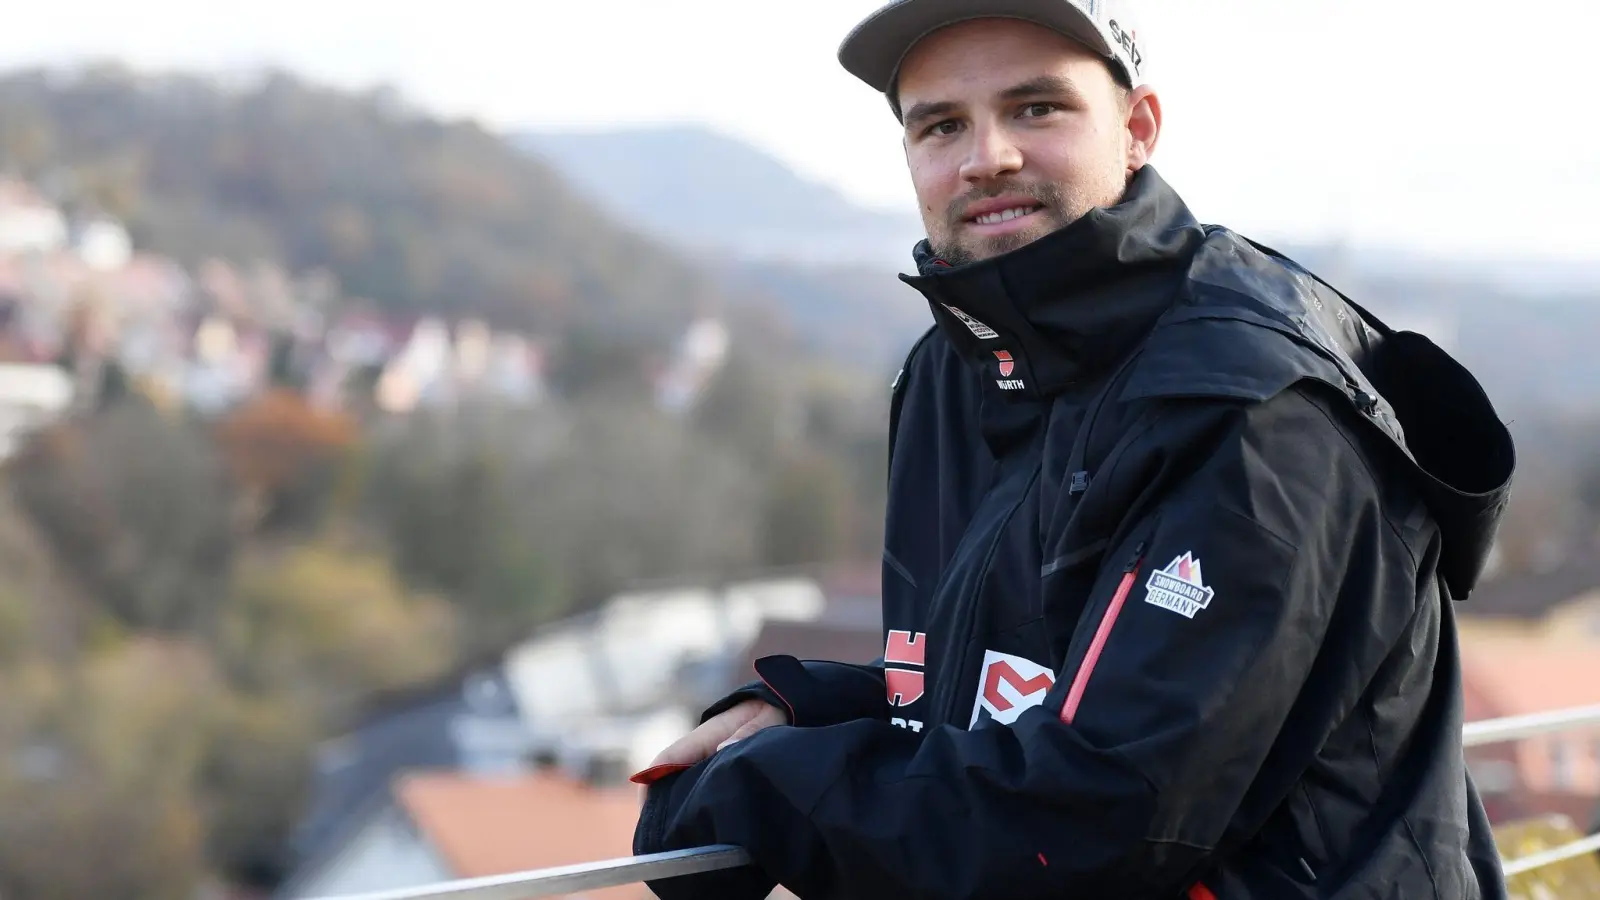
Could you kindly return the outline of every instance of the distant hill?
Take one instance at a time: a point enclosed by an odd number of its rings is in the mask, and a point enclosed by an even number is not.
[[[860,207],[831,187],[810,182],[759,149],[703,128],[688,125],[639,128],[597,133],[517,133],[511,142],[558,170],[606,212],[693,257],[737,296],[762,295],[776,299],[802,339],[816,351],[880,368],[896,365],[913,340],[933,322],[921,297],[894,277],[897,271],[909,270],[912,246],[922,237],[921,223],[911,216],[898,217]]]
[[[827,267],[771,262],[731,261],[712,264],[711,271],[721,276],[731,293],[769,298],[782,307],[785,320],[811,352],[826,354],[829,358],[893,373],[919,335],[934,323],[923,296],[900,281],[888,267]]]
[[[193,263],[213,254],[242,261],[260,257],[300,270],[323,267],[336,275],[343,289],[391,312],[483,317],[494,324],[556,334],[585,327],[625,340],[676,337],[693,314],[724,299],[717,280],[664,245],[604,214],[553,170],[474,124],[445,122],[409,111],[386,92],[353,94],[324,89],[280,73],[250,84],[222,86],[204,76],[145,76],[111,68],[80,73],[24,72],[0,76],[0,167],[113,211],[129,222],[138,245]]]
[[[909,263],[911,245],[923,235],[916,216],[897,216],[861,208],[830,186],[805,180],[774,158],[740,141],[695,126],[662,126],[592,133],[520,133],[513,136],[515,144],[548,161],[615,215],[622,216],[647,232],[693,252],[726,254],[744,261],[780,261],[788,263],[899,266]]]

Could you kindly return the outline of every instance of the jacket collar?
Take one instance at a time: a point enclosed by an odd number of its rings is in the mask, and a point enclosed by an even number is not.
[[[1094,209],[1077,221],[1009,253],[955,268],[934,257],[925,239],[914,250],[920,274],[899,276],[925,296],[939,327],[963,356],[983,370],[998,388],[1014,397],[1047,397],[1080,380],[1093,377],[1122,358],[1175,300],[1185,268],[1206,235],[1182,200],[1149,165],[1136,172],[1122,201],[1111,207]]]

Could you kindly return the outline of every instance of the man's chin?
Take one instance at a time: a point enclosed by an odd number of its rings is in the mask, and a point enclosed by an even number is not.
[[[959,253],[971,261],[982,261],[1007,254],[1050,234],[1055,228],[1042,225],[1028,230],[1008,234],[967,240],[963,242]]]

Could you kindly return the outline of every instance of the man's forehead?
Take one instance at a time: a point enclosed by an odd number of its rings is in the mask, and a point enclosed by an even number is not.
[[[1055,30],[1026,20],[1003,17],[983,17],[966,20],[942,27],[924,36],[909,47],[899,63],[898,74],[904,76],[908,71],[942,68],[975,58],[985,58],[991,62],[996,60],[1068,58],[1099,59],[1089,48]]]
[[[986,90],[994,93],[1035,78],[1054,77],[1082,84],[1091,72],[1105,69],[1103,61],[1089,49],[1067,37],[1033,23],[1004,19],[978,19],[949,26],[925,37],[909,50],[896,73],[895,88],[903,97],[910,93]]]

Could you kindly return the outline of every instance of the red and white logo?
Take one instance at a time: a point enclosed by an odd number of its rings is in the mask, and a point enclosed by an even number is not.
[[[986,650],[969,728],[976,726],[981,719],[989,718],[1001,724],[1009,725],[1028,709],[1039,706],[1055,683],[1054,673],[1049,669],[1023,657]]]
[[[921,699],[925,692],[926,637],[924,633],[892,629],[888,634],[884,656],[887,699],[890,706],[900,707],[909,706]],[[915,669],[901,667],[914,665]]]
[[[1014,362],[1013,358],[1009,352],[1004,350],[992,351],[999,362],[999,370],[1001,377],[1008,377],[1014,372]]]

